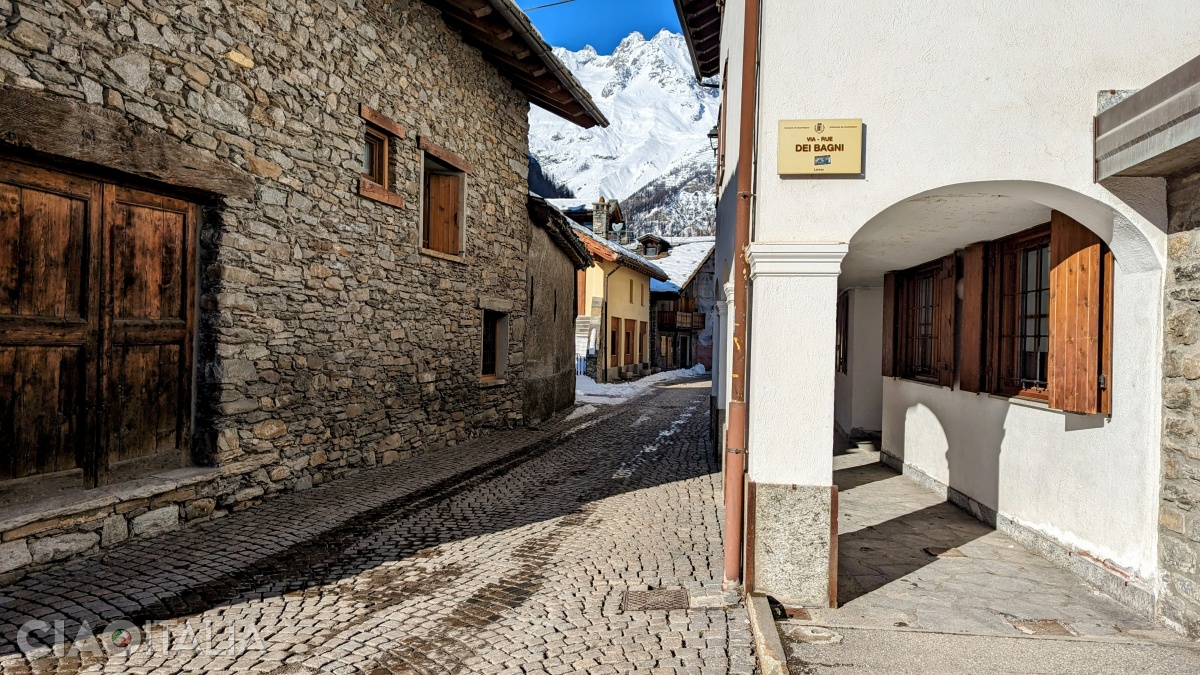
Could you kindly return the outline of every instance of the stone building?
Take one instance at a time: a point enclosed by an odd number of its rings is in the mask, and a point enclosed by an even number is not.
[[[1110,0],[1092,2],[1086,15],[1063,3],[958,3],[912,2],[867,15],[828,17],[824,27],[853,58],[802,68],[808,2],[681,0],[677,3],[699,76],[724,82],[718,168],[717,272],[728,307],[719,330],[714,385],[725,420],[727,523],[725,574],[788,605],[826,606],[838,598],[838,491],[832,468],[834,426],[876,437],[884,462],[1135,610],[1193,634],[1200,632],[1196,467],[1197,290],[1196,194],[1199,6],[1183,0],[1156,3],[1151,11]]]
[[[1133,178],[1149,181],[1165,193],[1166,259],[1163,328],[1162,456],[1158,522],[1158,562],[1162,579],[1158,600],[1158,615],[1194,636],[1200,635],[1200,410],[1200,237],[1197,233],[1200,228],[1200,56],[1137,91],[1113,91],[1106,95],[1109,106],[1097,118],[1096,158],[1098,179]]]
[[[575,400],[576,363],[575,358],[574,329],[576,317],[577,273],[592,267],[591,254],[575,231],[570,220],[540,197],[531,195],[529,201],[531,227],[528,260],[529,278],[527,303],[529,325],[540,328],[526,332],[525,386],[523,415],[526,423],[535,424],[572,405]]]
[[[304,489],[370,467],[453,445],[486,430],[524,424],[528,335],[557,328],[530,320],[530,254],[544,245],[528,214],[527,114],[531,102],[586,127],[608,122],[510,0],[222,0],[104,3],[0,1],[0,394],[0,573],[8,573],[249,506],[275,492]]]
[[[711,371],[713,343],[713,312],[716,289],[714,258],[715,238],[710,236],[692,237],[664,237],[654,234],[645,234],[637,240],[642,254],[665,271],[669,278],[665,281],[653,280],[650,287],[651,306],[651,366],[657,370],[690,368],[699,363]]]

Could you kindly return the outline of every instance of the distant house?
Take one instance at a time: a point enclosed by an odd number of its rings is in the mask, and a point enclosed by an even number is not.
[[[525,343],[524,419],[528,423],[535,424],[572,405],[575,399],[575,362],[574,331],[578,277],[577,271],[581,272],[592,266],[592,254],[583,242],[571,221],[540,197],[530,194],[528,205],[531,224],[529,236],[527,316]]]
[[[574,225],[592,255],[595,266],[579,272],[577,307],[580,316],[576,325],[576,356],[586,363],[585,372],[601,383],[642,376],[650,371],[650,284],[656,281],[666,281],[670,278],[663,270],[634,251],[613,240],[610,216],[619,213],[619,207],[610,211],[607,207],[593,210],[593,229]]]
[[[549,201],[569,218],[580,225],[592,228],[593,233],[604,232],[605,238],[625,246],[630,246],[629,233],[619,201],[614,199],[610,200],[601,197],[594,203],[573,199],[553,199]]]
[[[664,270],[669,277],[666,281],[652,280],[651,285],[651,364],[654,369],[663,370],[692,367],[699,362],[710,371],[712,367],[713,324],[712,310],[716,295],[714,257],[715,237],[668,238],[648,233],[639,238],[638,243],[643,255]]]

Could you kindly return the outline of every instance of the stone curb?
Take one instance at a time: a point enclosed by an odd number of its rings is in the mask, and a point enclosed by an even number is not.
[[[766,596],[762,594],[752,593],[746,595],[746,602],[755,645],[755,651],[760,675],[789,675],[785,651],[769,604]]]

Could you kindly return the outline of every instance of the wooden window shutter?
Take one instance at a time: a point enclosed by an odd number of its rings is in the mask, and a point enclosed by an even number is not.
[[[1103,270],[1102,279],[1103,286],[1101,293],[1103,304],[1101,322],[1102,343],[1101,348],[1101,374],[1102,378],[1100,408],[1100,413],[1107,415],[1112,415],[1113,351],[1113,330],[1114,320],[1113,307],[1114,273],[1115,260],[1111,251],[1104,247],[1102,259]]]
[[[1101,320],[1104,307],[1102,299],[1110,294],[1101,292],[1104,286],[1104,244],[1093,232],[1064,214],[1054,211],[1051,222],[1050,332],[1049,355],[1049,407],[1082,415],[1101,412],[1101,386],[1102,352],[1105,341],[1101,333]]]
[[[942,259],[940,272],[938,272],[935,291],[937,319],[936,334],[936,362],[939,386],[952,387],[954,383],[955,331],[955,318],[957,299],[957,254],[952,254]]]
[[[883,329],[882,352],[882,376],[887,377],[897,377],[896,340],[896,311],[897,307],[896,288],[896,275],[893,271],[884,276]]]
[[[426,175],[425,216],[426,221],[425,244],[426,248],[453,255],[460,254],[461,177],[456,175],[430,173]]]
[[[978,393],[986,390],[985,369],[986,340],[985,335],[985,313],[987,309],[986,295],[987,287],[987,244],[980,243],[967,247],[963,254],[963,294],[961,327],[961,343],[959,369],[960,387],[963,391]]]

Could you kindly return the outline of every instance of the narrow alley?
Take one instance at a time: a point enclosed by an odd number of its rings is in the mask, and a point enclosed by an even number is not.
[[[659,387],[627,404],[546,425],[541,430],[509,432],[284,497],[185,531],[133,541],[104,555],[29,576],[0,597],[0,662],[3,672],[171,672],[386,673],[651,672],[749,673],[755,670],[749,626],[738,594],[720,590],[721,522],[719,475],[708,432],[708,382]],[[130,621],[141,642],[120,655],[76,639],[84,623],[91,629],[118,621]],[[62,627],[68,643],[22,655],[16,633],[31,618]],[[677,609],[640,611],[623,605],[626,591],[683,590],[665,597]],[[51,631],[21,636],[23,640],[56,642]]]

